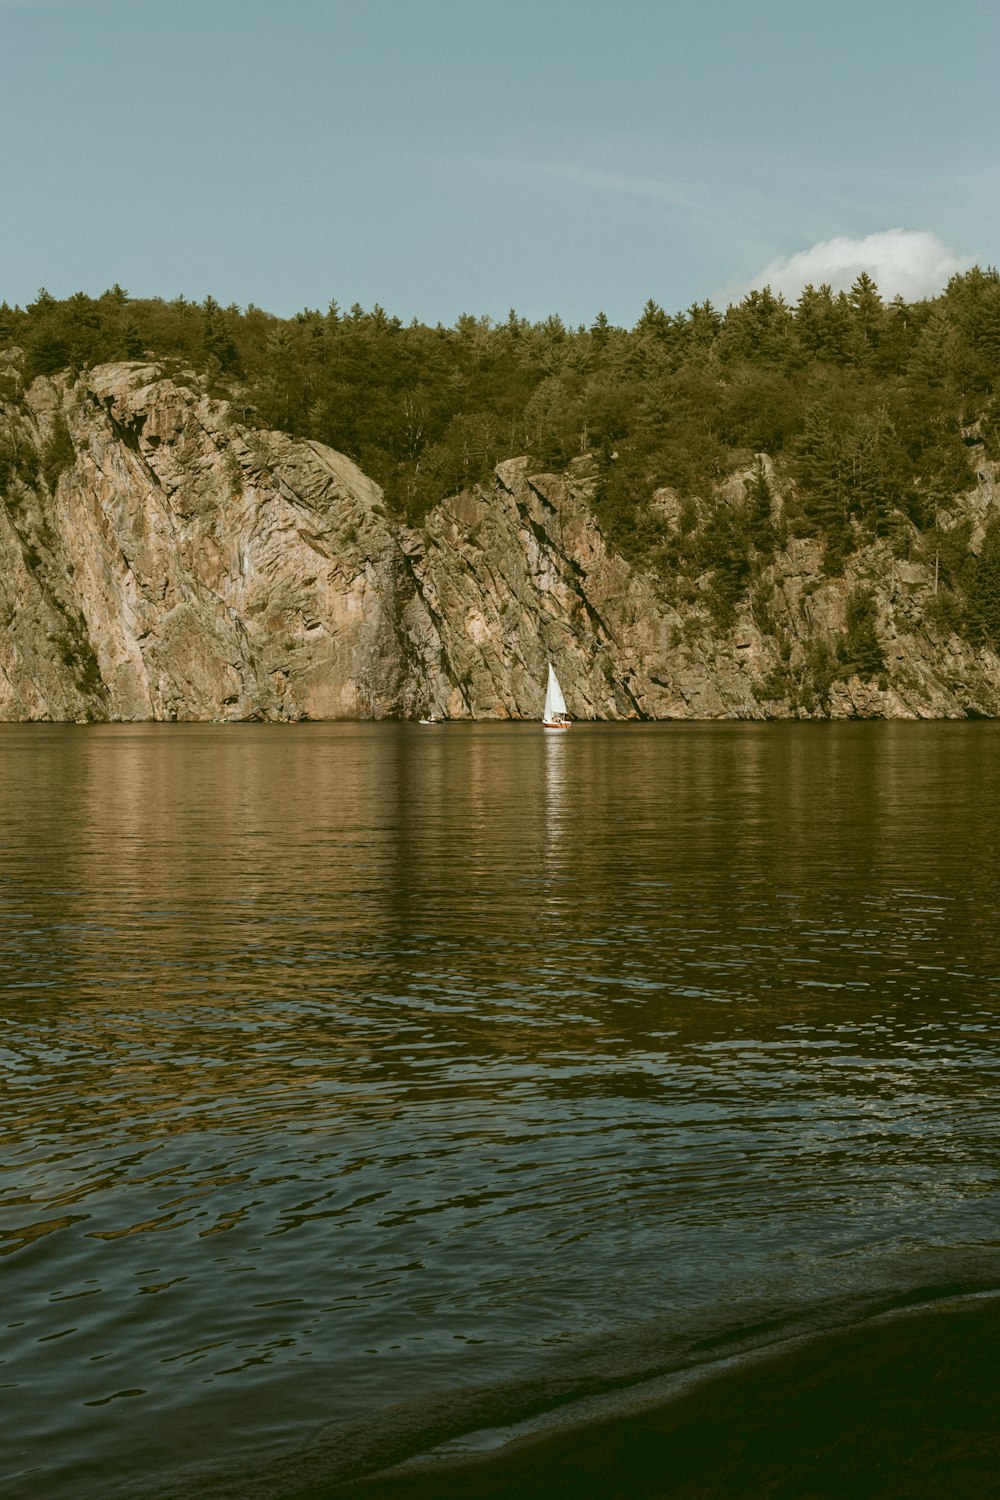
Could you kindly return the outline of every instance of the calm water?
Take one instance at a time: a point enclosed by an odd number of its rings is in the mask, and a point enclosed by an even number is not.
[[[1,1486],[6,1497],[193,1492],[276,1460],[268,1495],[299,1472],[340,1474],[676,1366],[750,1316],[829,1318],[918,1285],[1000,1285],[1000,936],[997,925],[1000,727],[989,724],[579,726],[559,737],[522,725],[0,727],[0,984],[3,994]]]

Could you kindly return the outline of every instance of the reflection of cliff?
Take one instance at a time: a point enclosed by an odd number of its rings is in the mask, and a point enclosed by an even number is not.
[[[373,762],[362,742],[339,747],[338,755],[290,754],[285,730],[263,726],[230,732],[207,727],[189,730],[182,745],[159,725],[50,731],[22,757],[26,805],[40,806],[37,787],[45,784],[47,815],[17,886],[29,911],[22,940],[15,911],[7,917],[8,951],[14,954],[18,987],[52,1035],[63,1086],[46,1096],[55,1131],[72,1119],[98,1137],[174,1135],[236,1121],[241,1128],[283,1117],[338,1115],[351,1103],[351,1081],[368,1063],[370,1040],[333,999],[376,992],[389,906],[376,872],[396,862],[395,835],[378,824],[386,792],[381,761]],[[339,1094],[314,1091],[327,1077],[333,1051],[345,1085]],[[89,1189],[84,1185],[56,1201],[69,1205]],[[37,932],[38,963],[28,946]],[[332,732],[304,727],[299,734]]]
[[[758,1088],[794,1058],[787,1089],[831,1089],[829,1048],[836,1039],[847,1060],[832,1093],[850,1095],[852,1110],[932,1075],[936,1093],[965,1086],[934,1049],[961,1006],[987,1007],[994,940],[987,905],[934,897],[934,888],[988,890],[996,855],[988,840],[973,857],[964,833],[949,849],[946,827],[964,828],[989,799],[992,733],[933,726],[849,726],[829,735],[810,726],[592,726],[554,737],[533,726],[469,725],[440,729],[368,724],[328,726],[6,728],[8,826],[4,921],[8,1011],[31,1040],[7,1078],[11,1117],[46,1139],[79,1134],[85,1161],[54,1156],[39,1166],[18,1242],[72,1227],[86,1203],[95,1216],[84,1232],[106,1238],[191,1224],[199,1236],[234,1228],[284,1138],[345,1131],[345,1153],[357,1148],[350,1122],[385,1122],[429,1101],[490,1139],[508,1101],[542,1093],[643,1098]],[[191,1137],[247,1134],[252,1144],[228,1166],[223,1152],[201,1165]],[[94,1196],[127,1180],[129,1213],[93,1209]],[[302,1185],[287,1211],[309,1215],[312,1185]],[[934,1042],[919,1066],[907,1052]]]
[[[855,554],[848,579],[825,579],[818,543],[793,538],[766,571],[767,609],[758,623],[747,605],[729,632],[714,633],[696,586],[689,600],[667,603],[655,580],[630,568],[603,540],[589,459],[579,459],[565,476],[532,475],[525,459],[500,464],[490,487],[441,501],[416,531],[388,515],[380,491],[348,458],[320,445],[242,426],[236,410],[143,364],[122,364],[35,383],[23,398],[0,406],[0,719],[323,719],[410,716],[433,708],[454,718],[538,718],[546,658],[557,662],[572,715],[580,719],[781,717],[804,712],[788,694],[813,645],[841,638],[849,588],[861,582],[874,593],[886,674],[834,685],[826,709],[834,716],[949,717],[1000,712],[1000,661],[984,648],[974,649],[925,617],[934,577],[922,563],[893,561],[886,541]],[[970,521],[980,520],[993,491],[967,496]]]

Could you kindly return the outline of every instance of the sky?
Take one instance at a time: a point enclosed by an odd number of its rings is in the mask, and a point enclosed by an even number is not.
[[[866,268],[886,295],[933,296],[957,269],[1000,261],[1000,7],[992,0],[839,0],[602,0],[83,0],[0,0],[0,301],[26,305],[43,285],[56,297],[122,285],[134,296],[214,298],[287,316],[305,307],[379,305],[405,321],[452,324],[462,314],[591,323],[598,312],[631,327],[649,298],[673,313],[708,298],[721,307],[766,283],[794,300],[805,281],[847,286]]]

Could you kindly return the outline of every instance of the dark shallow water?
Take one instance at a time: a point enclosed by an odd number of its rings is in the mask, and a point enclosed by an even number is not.
[[[212,1468],[233,1476],[290,1455],[337,1476],[705,1357],[736,1327],[829,1324],[923,1286],[985,1287],[1000,1283],[998,862],[1000,725],[580,725],[564,736],[521,725],[0,727],[0,939],[4,1144],[0,1190],[2,1492],[62,1498],[209,1487]]]

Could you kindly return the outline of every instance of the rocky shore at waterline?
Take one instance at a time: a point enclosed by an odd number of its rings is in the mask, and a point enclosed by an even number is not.
[[[527,458],[500,463],[490,483],[441,499],[415,527],[390,512],[378,487],[349,459],[322,444],[252,427],[237,405],[209,396],[202,381],[139,361],[20,382],[20,354],[8,349],[0,363],[0,721],[268,720],[409,718],[432,712],[455,719],[539,718],[548,659],[555,663],[575,719],[962,718],[1000,715],[1000,656],[956,632],[939,603],[934,562],[898,535],[858,545],[839,577],[826,575],[822,541],[788,534],[724,629],[711,615],[708,574],[671,591],[653,571],[631,565],[610,543],[601,519],[593,457],[584,454],[560,474],[536,473]],[[967,537],[973,551],[999,501],[994,466],[983,457],[972,488],[941,512],[941,525]],[[848,650],[850,600],[864,597],[880,667],[859,674]],[[666,535],[685,523],[676,496],[664,491],[657,500]],[[720,487],[716,503],[739,505],[747,476],[737,474]],[[781,480],[767,461],[776,523],[785,504]]]

